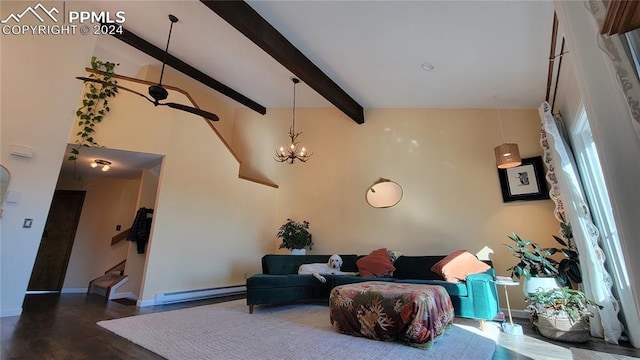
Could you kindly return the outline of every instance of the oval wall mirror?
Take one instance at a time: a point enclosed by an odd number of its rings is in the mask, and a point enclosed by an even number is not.
[[[366,196],[366,200],[369,205],[376,208],[386,208],[391,207],[399,203],[403,196],[403,188],[397,183],[388,179],[381,178],[367,189]]]

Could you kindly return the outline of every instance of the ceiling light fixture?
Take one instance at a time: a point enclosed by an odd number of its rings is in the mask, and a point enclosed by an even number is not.
[[[296,159],[304,163],[314,154],[309,154],[304,147],[299,148],[299,142],[297,139],[301,132],[295,132],[295,119],[296,97],[296,84],[298,84],[300,80],[296,78],[292,78],[293,86],[293,110],[292,125],[289,131],[289,136],[291,140],[291,144],[287,148],[281,147],[276,152],[274,159],[279,162],[288,162],[293,165]]]
[[[113,164],[109,161],[100,159],[96,159],[91,163],[91,167],[93,168],[97,168],[98,166],[102,166],[101,170],[104,172],[108,171],[110,169],[110,165]]]
[[[434,68],[435,67],[431,64],[427,63],[423,63],[422,65],[421,63],[421,68],[426,71],[432,71]]]
[[[496,106],[497,113],[500,127],[503,144],[498,146],[494,148],[494,152],[496,160],[497,167],[501,169],[505,169],[515,167],[521,165],[522,161],[519,152],[518,145],[514,143],[506,143],[504,139],[504,133],[503,129],[500,115],[499,108]]]

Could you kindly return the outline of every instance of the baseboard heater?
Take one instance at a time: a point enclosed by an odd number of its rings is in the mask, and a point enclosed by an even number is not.
[[[176,292],[156,294],[154,304],[152,305],[158,305],[181,302],[191,301],[224,296],[244,294],[246,293],[246,285],[234,285],[236,286],[231,286],[212,288],[192,290]]]

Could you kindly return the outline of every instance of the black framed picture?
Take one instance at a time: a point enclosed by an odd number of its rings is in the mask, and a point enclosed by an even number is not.
[[[540,155],[536,157],[526,158],[522,159],[522,164],[516,167],[505,169],[498,169],[499,178],[504,202],[536,200],[550,199],[545,174],[542,158]]]

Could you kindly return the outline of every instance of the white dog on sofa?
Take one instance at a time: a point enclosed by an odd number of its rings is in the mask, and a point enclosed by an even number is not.
[[[312,275],[321,282],[325,284],[326,278],[322,274],[345,275],[359,275],[355,272],[344,272],[340,270],[343,263],[342,258],[337,254],[333,254],[329,259],[327,263],[312,263],[299,265],[298,274],[303,274]]]

